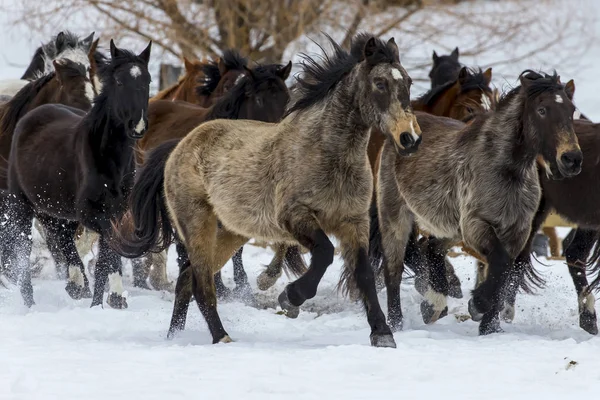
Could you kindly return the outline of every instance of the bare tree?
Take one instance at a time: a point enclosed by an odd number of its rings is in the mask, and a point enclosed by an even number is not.
[[[589,49],[568,45],[574,37],[587,34],[587,30],[592,24],[583,7],[572,7],[570,3],[556,0],[485,2],[464,2],[456,7],[460,0],[46,0],[22,0],[15,23],[25,24],[32,29],[50,35],[64,28],[101,31],[103,36],[134,40],[152,39],[168,60],[218,55],[223,48],[237,48],[256,61],[280,61],[284,56],[291,57],[301,51],[316,49],[310,38],[317,39],[320,32],[326,32],[345,45],[358,30],[368,30],[379,36],[394,36],[400,48],[403,62],[417,81],[425,82],[431,61],[431,50],[423,51],[423,43],[442,52],[460,46],[462,61],[471,65],[492,66],[513,75],[520,71],[510,70],[521,62],[529,62],[532,66],[576,64],[578,56]],[[551,18],[545,12],[552,8]]]

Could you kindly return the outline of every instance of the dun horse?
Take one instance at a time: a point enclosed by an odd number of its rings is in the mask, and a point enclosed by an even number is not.
[[[111,61],[98,67],[103,90],[94,100],[93,107],[87,114],[75,108],[62,105],[46,105],[36,108],[19,121],[16,128],[9,161],[10,221],[8,228],[13,239],[9,245],[8,258],[11,265],[19,271],[19,281],[26,306],[34,304],[29,265],[29,257],[31,250],[31,220],[36,215],[48,234],[57,243],[69,265],[69,281],[65,290],[74,298],[80,298],[85,290],[81,262],[74,243],[74,236],[79,223],[90,229],[100,233],[100,253],[96,268],[96,277],[92,306],[102,305],[105,283],[110,280],[108,304],[116,308],[126,308],[121,279],[121,262],[119,256],[108,247],[107,240],[111,227],[111,219],[119,218],[125,207],[125,201],[133,181],[134,168],[133,143],[142,137],[147,128],[147,112],[150,77],[147,68],[149,60],[151,44],[139,55],[117,48],[111,39],[110,49]]]
[[[389,321],[393,328],[400,328],[402,323],[399,287],[404,267],[404,252],[414,221],[422,229],[440,239],[430,243],[429,258],[438,258],[434,264],[442,271],[432,271],[432,278],[421,307],[424,322],[432,322],[447,313],[446,298],[448,290],[443,258],[450,245],[460,240],[486,258],[489,268],[487,279],[474,291],[468,307],[472,315],[483,314],[479,330],[480,334],[496,333],[500,329],[498,316],[502,291],[509,270],[526,243],[541,194],[536,158],[541,157],[557,176],[574,176],[580,172],[582,155],[573,130],[572,116],[575,108],[567,96],[571,84],[563,86],[556,77],[525,71],[520,78],[521,85],[508,93],[500,102],[496,110],[478,117],[469,126],[450,120],[419,113],[418,118],[423,130],[424,148],[409,159],[397,157],[392,146],[386,143],[383,150],[378,183],[379,222],[383,239],[385,277],[387,289]]]
[[[372,174],[366,157],[370,130],[376,128],[388,135],[395,151],[405,155],[416,151],[420,141],[418,124],[410,109],[408,76],[400,64],[397,46],[392,38],[386,43],[372,37],[354,43],[353,47],[363,49],[362,61],[333,42],[334,55],[325,56],[321,64],[307,56],[303,66],[304,77],[298,80],[299,96],[282,122],[273,124],[251,121],[211,121],[200,126],[185,137],[171,153],[169,146],[159,148],[149,156],[147,165],[139,174],[132,196],[132,220],[124,221],[120,228],[121,236],[115,245],[123,255],[138,256],[148,251],[159,251],[171,242],[171,223],[188,256],[186,269],[179,276],[169,336],[183,329],[190,299],[193,295],[208,324],[214,343],[231,341],[217,314],[213,276],[233,253],[251,237],[270,242],[301,244],[311,252],[311,266],[304,275],[286,287],[278,298],[283,309],[293,313],[307,300],[315,296],[319,282],[333,259],[334,247],[326,234],[335,235],[340,241],[345,266],[344,281],[348,290],[358,290],[365,306],[371,331],[371,345],[395,347],[395,343],[377,299],[374,276],[367,259],[369,225],[368,210],[372,192]],[[155,221],[161,221],[162,227],[156,227]],[[158,183],[164,175],[164,186]]]

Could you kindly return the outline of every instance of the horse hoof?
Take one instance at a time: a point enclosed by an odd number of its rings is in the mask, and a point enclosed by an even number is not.
[[[371,333],[370,338],[371,346],[375,347],[390,348],[396,348],[396,344],[394,338],[392,334],[379,334]]]
[[[495,333],[500,333],[505,332],[501,329],[499,319],[495,319],[491,322],[486,324],[487,323],[480,323],[479,330],[479,335],[482,336],[489,335]]]
[[[441,318],[448,315],[448,309],[447,305],[443,310],[435,310],[434,306],[425,300],[421,302],[420,307],[423,320],[425,324],[430,324],[434,323]]]
[[[298,317],[300,310],[299,306],[294,306],[290,301],[288,297],[287,290],[287,286],[282,293],[278,296],[278,301],[282,309],[287,317],[294,319]]]
[[[217,343],[231,343],[234,341],[228,336],[230,335],[225,335],[225,336],[216,342]]]
[[[500,315],[503,321],[507,323],[512,323],[514,319],[515,315],[515,310],[514,306],[507,303],[505,303]]]
[[[247,284],[245,285],[239,285],[235,287],[232,293],[233,298],[239,300],[246,305],[252,307],[257,307],[257,302],[253,294],[251,287]]]
[[[110,293],[108,296],[107,300],[107,304],[112,308],[117,309],[124,309],[128,308],[128,304],[127,303],[126,298],[116,293]]]
[[[259,290],[264,291],[265,291],[272,287],[277,281],[281,276],[281,273],[275,276],[272,276],[268,275],[266,271],[263,271],[257,278],[257,286]]]
[[[77,300],[82,299],[85,288],[78,285],[74,282],[70,281],[66,284],[65,290],[70,297],[75,300]],[[89,292],[89,287],[88,290]]]
[[[597,319],[595,313],[591,313],[586,310],[580,314],[580,327],[587,332],[593,335],[598,335]]]
[[[470,315],[472,320],[476,322],[480,322],[483,318],[484,314],[478,311],[474,305],[472,297],[468,302],[468,311]]]

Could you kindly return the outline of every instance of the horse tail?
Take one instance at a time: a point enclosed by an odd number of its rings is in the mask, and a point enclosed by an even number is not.
[[[292,276],[299,277],[303,275],[307,271],[307,267],[301,254],[299,246],[291,246],[286,249],[286,251],[284,259],[283,268],[288,276]]]
[[[529,294],[535,294],[536,289],[540,289],[544,287],[546,283],[545,279],[542,276],[536,269],[531,261],[531,257],[527,257],[526,261],[518,266],[523,268],[523,278],[520,282],[520,288],[522,292]]]
[[[143,167],[138,172],[129,199],[129,210],[119,222],[113,224],[113,236],[111,240],[111,245],[117,253],[128,258],[137,258],[149,252],[160,252],[168,248],[173,241],[174,237],[173,231],[164,199],[164,176],[165,166],[169,156],[180,140],[172,140],[162,144],[150,152]]]
[[[383,257],[382,237],[379,223],[377,202],[374,196],[369,211],[370,224],[369,237],[369,252],[368,254],[371,265],[376,275],[380,272],[381,264]]]

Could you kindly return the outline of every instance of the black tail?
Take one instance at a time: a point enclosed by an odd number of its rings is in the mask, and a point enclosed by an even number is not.
[[[286,253],[284,259],[283,268],[288,276],[292,276],[299,277],[303,275],[307,271],[307,267],[301,254],[299,246],[291,246],[287,248]]]
[[[170,154],[179,142],[179,140],[172,140],[162,144],[149,153],[143,166],[136,174],[136,180],[129,198],[129,210],[122,220],[113,226],[113,236],[111,240],[111,245],[117,253],[128,258],[137,258],[149,252],[160,252],[168,248],[173,241],[174,236],[164,199],[164,173],[167,160]]]
[[[381,264],[383,258],[382,237],[379,224],[377,203],[374,196],[369,210],[370,224],[369,247],[369,252],[368,254],[371,265],[376,274],[379,272]]]

